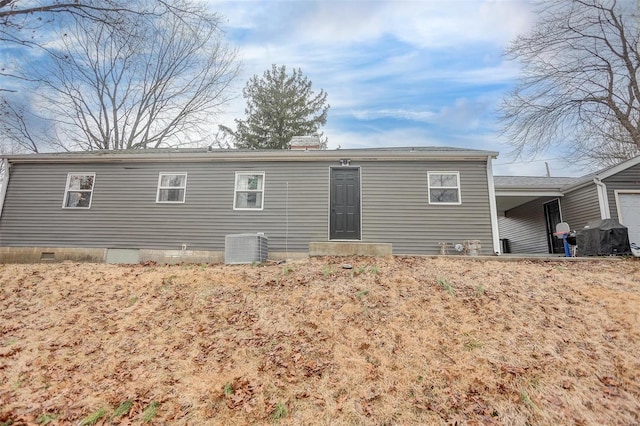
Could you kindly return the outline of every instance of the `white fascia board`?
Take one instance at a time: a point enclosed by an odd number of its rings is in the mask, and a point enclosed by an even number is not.
[[[553,191],[535,190],[531,191],[513,190],[495,190],[495,195],[498,197],[516,197],[520,196],[525,197],[560,197],[564,196],[564,193],[560,191]]]
[[[115,163],[132,161],[139,162],[171,162],[175,161],[198,162],[250,161],[254,162],[265,161],[338,161],[345,158],[354,161],[456,161],[484,161],[488,156],[495,157],[498,153],[487,151],[473,153],[465,151],[418,151],[400,150],[396,151],[336,150],[330,151],[318,150],[308,151],[296,150],[292,151],[284,150],[283,151],[229,152],[173,153],[142,153],[70,154],[37,154],[10,156],[6,158],[13,163],[84,163],[111,162]]]

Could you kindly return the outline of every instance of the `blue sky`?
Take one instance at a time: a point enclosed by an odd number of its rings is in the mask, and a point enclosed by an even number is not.
[[[414,146],[443,145],[500,151],[501,155],[495,163],[495,174],[545,175],[545,160],[554,176],[583,174],[583,170],[573,170],[551,152],[531,161],[515,161],[506,154],[511,149],[500,140],[496,109],[502,98],[515,83],[519,70],[518,65],[506,60],[503,53],[510,40],[531,28],[534,21],[531,0],[349,0],[227,1],[209,0],[212,9],[224,16],[224,27],[228,40],[238,48],[244,67],[235,89],[239,92],[252,75],[260,75],[274,64],[300,68],[311,80],[315,89],[325,89],[331,106],[324,132],[329,141],[329,148],[359,148],[383,146]],[[223,123],[233,126],[233,119],[244,117],[244,99],[240,96],[219,119]]]
[[[502,55],[510,40],[531,28],[535,20],[531,0],[205,0],[222,18],[225,39],[238,50],[238,58],[242,61],[243,71],[231,88],[236,97],[210,124],[214,130],[220,123],[234,128],[234,118],[244,118],[245,101],[241,90],[252,75],[260,75],[274,64],[300,69],[312,80],[315,90],[324,89],[328,94],[329,109],[327,125],[323,128],[330,149],[402,146],[450,146],[497,151],[502,154],[494,163],[495,174],[544,176],[548,161],[552,176],[583,175],[585,171],[568,167],[567,162],[552,152],[535,159],[515,160],[508,155],[510,148],[500,137],[496,110],[502,98],[514,85],[519,74],[518,64],[509,61]],[[0,50],[0,59],[15,57],[5,45],[5,51]],[[35,54],[21,49],[21,55]],[[31,102],[24,94],[23,102]]]

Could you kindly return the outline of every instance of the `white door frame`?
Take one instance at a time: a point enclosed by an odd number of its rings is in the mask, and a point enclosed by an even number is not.
[[[363,223],[362,200],[362,169],[360,165],[336,166],[331,165],[329,168],[328,184],[327,225],[327,241],[333,241],[338,242],[342,241],[346,242],[363,241]],[[339,239],[331,239],[331,180],[332,170],[337,169],[339,170],[340,168],[357,169],[359,177],[359,194],[360,225],[360,239],[351,239],[347,240]]]

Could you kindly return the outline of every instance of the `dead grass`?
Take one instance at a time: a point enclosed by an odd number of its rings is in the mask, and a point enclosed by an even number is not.
[[[0,425],[23,424],[115,423],[388,425],[395,424],[637,424],[640,420],[640,261],[569,263],[473,261],[461,259],[383,258],[317,258],[267,266],[177,265],[118,266],[77,264],[0,265]],[[354,269],[341,269],[342,262],[350,262]]]

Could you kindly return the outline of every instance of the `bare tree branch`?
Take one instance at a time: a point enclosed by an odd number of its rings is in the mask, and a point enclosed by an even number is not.
[[[2,151],[7,153],[24,152],[30,152],[37,153],[40,149],[40,142],[35,134],[36,129],[31,126],[30,113],[24,106],[18,106],[4,98],[0,98],[0,138]]]

